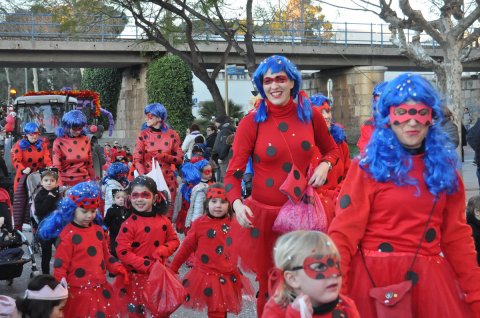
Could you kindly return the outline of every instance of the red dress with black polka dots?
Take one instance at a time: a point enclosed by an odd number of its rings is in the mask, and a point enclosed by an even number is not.
[[[253,298],[254,294],[253,288],[247,278],[241,274],[236,264],[236,260],[232,253],[232,244],[234,239],[231,234],[231,227],[232,219],[228,217],[218,219],[203,215],[193,222],[192,226],[170,266],[175,273],[181,266],[193,253],[195,257],[193,267],[184,277],[183,284],[190,297],[184,306],[198,310],[208,308],[209,312],[231,313],[238,314],[242,308],[242,293]]]
[[[56,250],[54,258],[54,277],[58,280],[66,278],[69,288],[69,296],[64,311],[65,317],[79,318],[90,317],[119,317],[117,298],[113,291],[112,286],[106,281],[106,268],[110,272],[115,274],[121,265],[119,261],[108,252],[108,241],[103,230],[99,225],[93,224],[87,228],[79,226],[72,222],[61,231],[56,243]]]
[[[30,167],[32,173],[40,169],[48,166],[52,166],[52,162],[50,154],[47,143],[45,142],[42,143],[42,149],[40,150],[35,147],[32,143],[27,150],[22,150],[20,147],[21,140],[16,143],[12,149],[12,159],[14,167],[16,171],[14,183],[14,192],[16,189],[19,181],[22,174],[22,172],[25,168]]]
[[[61,185],[68,186],[73,186],[81,182],[95,180],[95,174],[93,166],[90,139],[86,136],[72,137],[64,136],[66,137],[57,137],[53,143],[53,165],[59,170],[59,181]]]
[[[154,254],[161,255],[166,259],[175,252],[180,244],[180,242],[172,225],[168,218],[154,213],[141,213],[133,210],[133,214],[123,222],[119,233],[116,240],[117,246],[116,251],[120,260],[125,266],[129,272],[130,281],[130,285],[122,285],[120,281],[116,281],[115,288],[119,293],[121,310],[122,314],[131,317],[146,317],[145,302],[142,292],[147,280],[149,271],[154,261]]]
[[[297,115],[297,105],[291,100],[284,106],[271,105],[267,99],[268,117],[264,122],[258,124],[253,120],[257,112],[251,112],[243,118],[238,127],[233,146],[233,155],[225,176],[225,185],[229,201],[233,204],[234,200],[241,199],[241,180],[249,158],[253,155],[253,168],[254,172],[252,195],[244,202],[252,211],[254,215],[252,219],[253,227],[248,229],[234,226],[236,240],[239,244],[234,247],[241,257],[242,265],[256,272],[260,285],[260,292],[259,301],[266,300],[268,285],[268,270],[273,267],[272,250],[279,233],[273,232],[272,227],[281,207],[288,199],[279,189],[292,168],[292,161],[299,170],[305,175],[312,160],[314,146],[319,147],[324,159],[334,165],[338,157],[338,147],[329,132],[323,116],[318,112],[312,112],[312,121],[308,123],[301,122]],[[256,308],[264,307],[259,303]]]
[[[163,174],[171,195],[171,202],[175,202],[175,198],[178,185],[176,177],[172,168],[172,165],[177,165],[183,163],[183,152],[181,148],[180,138],[175,130],[169,129],[163,133],[160,129],[148,128],[142,131],[141,131],[137,139],[133,156],[133,162],[135,167],[140,175],[146,174],[152,170],[151,164],[154,157],[157,160],[161,167]],[[172,208],[169,214],[170,216],[173,209],[173,203]]]
[[[334,307],[327,311],[322,313],[313,313],[312,318],[339,318],[343,317],[354,318],[360,318],[360,316],[353,300],[343,295],[340,295],[338,303]],[[262,318],[300,318],[301,316],[300,311],[296,310],[290,304],[286,307],[279,305],[272,296],[265,306]]]
[[[374,302],[369,296],[369,290],[372,285],[358,249],[360,244],[363,251],[366,265],[377,287],[382,287],[403,282],[409,269],[424,232],[423,241],[410,276],[415,283],[412,289],[412,301],[413,317],[480,317],[480,271],[476,259],[476,254],[470,228],[466,223],[465,210],[465,191],[460,175],[457,192],[449,195],[441,193],[427,228],[425,227],[433,206],[434,197],[428,190],[423,177],[426,167],[421,155],[412,155],[412,170],[407,174],[419,181],[417,186],[398,186],[391,182],[379,183],[359,166],[358,160],[353,161],[339,196],[335,217],[329,229],[329,234],[336,244],[341,255],[341,266],[343,277],[343,292],[348,294],[356,303],[362,317],[377,317]]]

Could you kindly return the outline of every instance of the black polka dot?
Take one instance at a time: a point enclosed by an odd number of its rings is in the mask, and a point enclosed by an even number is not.
[[[339,202],[341,208],[344,209],[348,207],[351,203],[351,199],[349,195],[348,194],[344,194],[340,200],[340,204]]]
[[[133,215],[132,218],[132,220],[137,220],[138,217],[135,215]]]
[[[209,258],[208,255],[204,254],[202,256],[201,254],[201,259],[202,263],[207,264],[209,262]]]
[[[231,184],[226,184],[225,188],[226,192],[229,192],[233,187],[233,185]]]
[[[126,255],[127,253],[127,251],[125,250],[121,252],[121,255]]]
[[[144,231],[147,233],[149,233],[151,229],[149,226],[145,226]]]
[[[294,170],[293,175],[296,180],[299,180],[301,175],[300,176],[300,172],[298,170]]]
[[[188,293],[185,298],[185,300],[187,303],[190,299],[190,295]]]
[[[96,316],[95,314],[95,318],[104,318],[106,317],[105,313],[101,311],[97,311]]]
[[[254,162],[259,163],[260,161],[260,157],[256,154],[254,154],[253,157]]]
[[[232,246],[230,245],[234,242],[233,241],[231,237],[227,237],[226,240],[226,245],[228,246]]]
[[[190,284],[190,283],[188,279],[184,279],[182,282],[182,285],[187,288]]]
[[[266,181],[266,186],[268,187],[272,187],[274,185],[274,181],[273,178],[267,178]]]
[[[237,281],[237,277],[236,276],[232,274],[230,277],[230,280],[234,283],[238,282]]]
[[[209,287],[208,287],[204,289],[204,295],[208,297],[212,296],[213,292],[211,288]]]
[[[96,255],[97,253],[97,251],[95,247],[93,246],[91,246],[87,248],[87,254],[92,257]]]
[[[129,303],[127,306],[127,308],[128,312],[132,313],[136,313],[136,307],[133,303]]]
[[[303,141],[301,144],[302,149],[306,151],[308,151],[311,147],[311,143],[308,141]]]
[[[140,243],[138,242],[133,242],[131,245],[132,248],[136,248],[140,246]]]
[[[127,289],[125,288],[121,288],[119,294],[120,297],[122,297],[126,296],[127,292]]]
[[[278,125],[278,129],[283,132],[286,132],[288,129],[288,124],[284,122],[282,122]]]
[[[218,246],[217,246],[215,250],[218,255],[222,255],[223,253],[224,247],[220,245]]]
[[[30,147],[28,150],[28,152],[32,152],[33,151]]]
[[[97,236],[98,240],[102,241],[103,239],[103,233],[101,231],[97,231],[96,234],[96,238]]]
[[[224,285],[226,283],[226,279],[222,276],[220,276],[219,279],[220,284]]]
[[[250,231],[250,235],[254,238],[258,238],[260,234],[260,232],[258,228],[252,228]]]
[[[55,258],[54,262],[53,264],[54,268],[58,268],[62,267],[63,262],[62,259],[58,258]]]
[[[291,171],[292,167],[292,163],[288,162],[285,162],[282,166],[282,170],[288,173]]]
[[[419,279],[418,274],[413,271],[408,271],[405,277],[406,280],[411,280],[413,285],[417,284],[417,283]]]
[[[144,260],[144,266],[150,266],[151,262],[148,260]]]
[[[338,184],[340,184],[343,179],[343,178],[341,175],[339,178],[338,176],[337,183]]]
[[[125,227],[123,227],[122,230],[123,233],[127,233],[128,231],[129,230]]]
[[[157,247],[161,244],[160,243],[157,239],[155,242],[154,240],[154,246]]]
[[[82,241],[82,237],[80,235],[76,234],[75,233],[72,237],[72,243],[77,245],[81,243]]]
[[[86,275],[84,274],[86,273],[84,269],[83,268],[79,268],[75,270],[75,276],[79,278],[81,278]]]
[[[70,148],[66,151],[70,152],[74,151]]]
[[[238,179],[241,179],[243,176],[243,171],[240,170],[236,170],[233,174],[234,177]]]
[[[110,299],[111,297],[111,293],[107,290],[103,290],[102,292],[103,296],[107,299]]]
[[[109,256],[109,263],[113,264],[114,263],[118,262],[118,259],[115,257],[111,256],[110,258]]]
[[[294,187],[294,195],[298,198],[300,198],[302,195],[302,191],[300,187]]]
[[[384,242],[379,245],[378,250],[381,252],[393,252],[393,247],[390,243]]]
[[[79,143],[75,140],[74,139],[73,144],[77,144]]]
[[[209,229],[207,232],[207,237],[212,239],[216,237],[216,231],[213,229]]]
[[[104,270],[105,270],[105,263],[103,259],[100,265],[101,269]]]
[[[276,148],[275,148],[272,146],[268,146],[266,151],[267,155],[271,157],[276,155]]]
[[[31,163],[33,160],[32,158],[28,158],[27,162]]]
[[[164,224],[162,227],[163,232],[164,231],[167,231],[167,225]]]
[[[430,243],[434,241],[436,237],[436,230],[433,228],[429,228],[425,234],[425,240]]]

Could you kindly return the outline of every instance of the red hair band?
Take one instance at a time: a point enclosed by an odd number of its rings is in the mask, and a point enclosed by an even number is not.
[[[207,190],[206,197],[208,199],[210,199],[219,198],[223,200],[227,200],[226,192],[225,189],[221,188],[210,188]]]

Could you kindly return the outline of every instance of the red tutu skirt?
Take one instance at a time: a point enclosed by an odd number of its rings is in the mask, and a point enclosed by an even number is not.
[[[68,291],[69,295],[64,310],[64,316],[71,318],[84,318],[107,317],[121,317],[118,306],[118,300],[117,296],[113,291],[112,287],[109,283],[105,283],[92,288],[82,288],[69,286]]]
[[[147,317],[148,311],[145,305],[145,300],[143,296],[143,288],[146,284],[148,278],[148,274],[142,274],[130,273],[129,277],[130,279],[130,284],[128,285],[123,284],[123,278],[119,275],[115,280],[113,285],[116,292],[118,296],[118,302],[120,310],[121,317]]]
[[[460,288],[452,268],[445,258],[441,256],[428,256],[418,255],[412,271],[418,275],[418,282],[412,287],[412,307],[413,317],[457,317],[468,318],[473,316],[469,307],[464,300],[464,294]],[[366,265],[377,287],[382,287],[398,283],[404,280],[405,276],[411,265],[414,255],[413,253],[388,253],[364,250]],[[377,317],[374,301],[369,296],[369,290],[372,286],[360,254],[358,252],[352,260],[349,284],[350,288],[349,295],[355,302],[361,317]]]
[[[237,270],[229,273],[208,272],[195,267],[185,275],[182,283],[188,293],[186,307],[201,311],[208,308],[208,311],[225,312],[236,314],[240,313],[242,309],[242,295],[245,295],[253,301],[255,292],[249,280]]]

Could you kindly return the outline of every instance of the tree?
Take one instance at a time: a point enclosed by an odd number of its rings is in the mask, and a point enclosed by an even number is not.
[[[325,1],[320,2],[344,9],[366,11],[374,13],[387,22],[392,33],[391,40],[400,50],[400,52],[420,66],[433,71],[437,78],[437,84],[440,91],[446,98],[445,105],[449,105],[454,114],[457,127],[461,128],[460,120],[463,116],[463,99],[461,93],[461,77],[463,70],[463,64],[480,59],[480,52],[472,49],[472,44],[480,37],[480,27],[474,26],[480,17],[480,1],[476,0],[464,6],[464,0],[431,0],[432,10],[437,13],[434,19],[427,19],[421,10],[417,10],[412,7],[409,0],[399,0],[398,5],[404,17],[400,17],[396,10],[392,6],[391,1],[379,0],[375,2],[367,0],[357,0],[357,7],[349,7],[338,5]],[[443,54],[443,58],[439,60],[429,55],[425,45],[420,41],[422,32],[426,33],[435,40]],[[414,36],[409,39],[406,37],[405,30],[413,30]]]
[[[200,104],[200,108],[199,113],[201,118],[197,120],[199,125],[204,129],[210,124],[212,123],[212,118],[216,117],[215,105],[214,105],[213,101],[206,101],[201,103]],[[241,120],[244,116],[241,105],[236,104],[231,100],[229,100],[229,105],[230,115],[229,115],[232,119],[236,119],[237,121]]]

